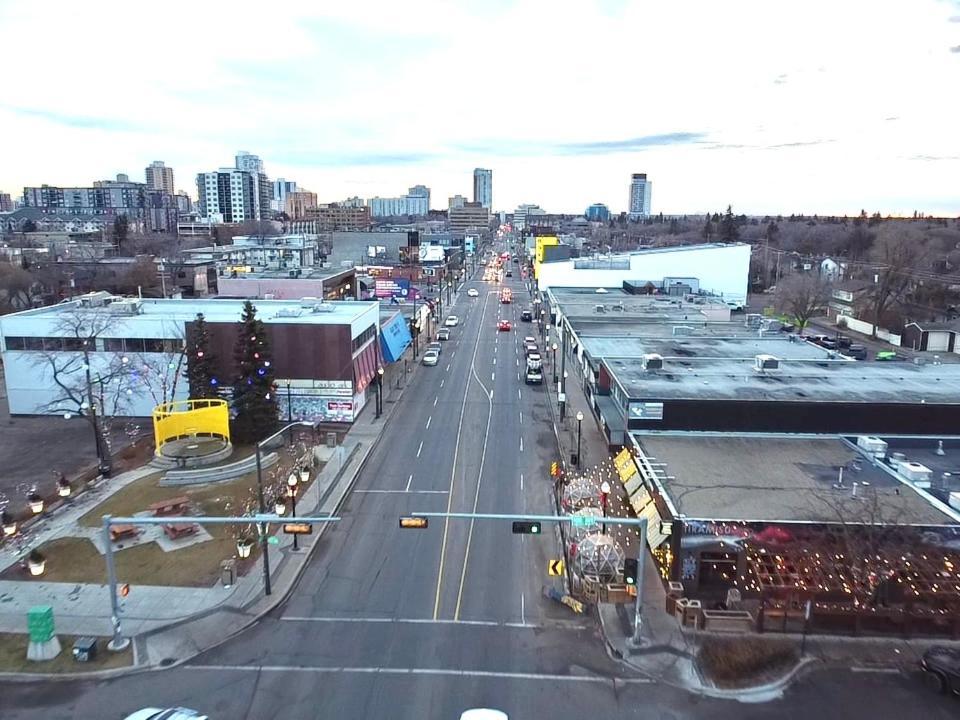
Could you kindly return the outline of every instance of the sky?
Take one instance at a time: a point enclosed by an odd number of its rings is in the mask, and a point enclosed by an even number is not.
[[[18,196],[26,185],[86,185],[122,172],[141,182],[145,165],[161,159],[174,168],[177,188],[196,196],[195,173],[231,165],[238,149],[260,155],[271,178],[293,179],[328,203],[351,196],[396,196],[418,183],[431,187],[433,208],[445,208],[449,195],[472,195],[472,168],[492,168],[494,209],[510,211],[520,203],[536,203],[549,212],[579,212],[600,201],[616,212],[627,210],[630,174],[644,171],[653,182],[653,211],[674,214],[734,209],[749,214],[927,213],[960,216],[960,0],[809,0],[803,3],[761,1],[501,0],[354,0],[350,2],[214,0],[150,3],[108,0],[0,0],[0,189]]]

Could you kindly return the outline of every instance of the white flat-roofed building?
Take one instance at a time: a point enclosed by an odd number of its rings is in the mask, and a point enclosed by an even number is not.
[[[86,360],[98,395],[104,398],[102,411],[108,415],[147,417],[160,401],[187,398],[188,385],[182,376],[184,370],[183,347],[199,312],[204,315],[210,338],[210,348],[217,359],[221,387],[230,388],[233,380],[233,355],[244,299],[151,299],[123,298],[100,292],[82,296],[72,301],[0,317],[0,341],[10,413],[14,415],[77,413],[78,403],[58,402],[64,395],[52,378],[55,371],[69,384],[83,386]],[[366,394],[382,360],[378,343],[379,302],[324,302],[314,297],[295,300],[256,300],[257,316],[266,326],[276,374],[281,417],[287,417],[287,399],[291,400],[293,419],[351,422],[366,402]],[[82,347],[84,338],[91,349],[84,355]],[[97,385],[104,377],[106,387]]]

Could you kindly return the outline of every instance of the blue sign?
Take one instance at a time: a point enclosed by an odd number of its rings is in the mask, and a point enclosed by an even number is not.
[[[412,342],[412,338],[406,320],[399,312],[385,324],[381,326],[381,350],[384,360],[391,363],[395,362],[402,357],[403,353]]]

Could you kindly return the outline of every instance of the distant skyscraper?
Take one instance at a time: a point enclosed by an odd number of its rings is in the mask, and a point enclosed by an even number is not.
[[[247,171],[233,168],[222,168],[217,171],[197,174],[197,183],[199,202],[199,213],[201,217],[213,219],[220,222],[239,223],[259,218],[257,199],[257,176]]]
[[[12,197],[9,193],[0,193],[0,212],[9,212],[14,209]]]
[[[448,210],[453,209],[459,209],[464,207],[467,202],[467,198],[459,194],[448,198]]]
[[[174,178],[173,169],[165,166],[164,161],[155,161],[145,169],[145,177],[147,188],[153,190],[163,191],[171,194],[175,194],[174,185]]]
[[[489,210],[492,208],[492,170],[479,168],[474,169],[473,184],[473,201],[480,204],[483,207]]]
[[[631,218],[636,218],[649,217],[651,214],[651,198],[652,182],[647,180],[647,175],[644,173],[634,173],[631,179],[629,209],[629,214]]]
[[[373,217],[411,216],[424,216],[428,214],[429,210],[430,189],[422,185],[418,185],[410,188],[408,194],[399,197],[387,198],[376,197],[369,199],[368,203]]]
[[[591,221],[606,222],[610,219],[610,210],[605,204],[597,203],[590,206],[586,211],[585,215],[586,219]]]
[[[407,198],[426,198],[426,212],[429,212],[430,204],[430,188],[423,185],[416,185],[408,189]]]
[[[293,181],[288,181],[283,178],[279,178],[271,183],[272,187],[271,198],[271,209],[277,212],[285,212],[287,194],[298,191],[297,183]]]
[[[235,169],[250,173],[254,179],[255,195],[258,199],[254,207],[254,217],[250,218],[255,220],[268,219],[271,214],[271,205],[272,191],[262,161],[258,156],[245,151],[238,151],[235,157]]]

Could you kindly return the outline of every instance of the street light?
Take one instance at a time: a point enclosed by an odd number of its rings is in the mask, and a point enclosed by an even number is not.
[[[381,418],[382,413],[382,386],[384,373],[384,369],[382,366],[377,369],[377,386],[376,409],[375,419]]]
[[[297,485],[301,476],[295,471],[288,476],[287,483],[287,495],[290,499],[291,503],[291,519],[296,518],[296,503]],[[299,550],[298,543],[298,537],[295,533],[293,536],[293,551]],[[310,475],[307,471],[307,477]]]
[[[556,383],[558,382],[558,378],[556,360],[556,354],[558,347],[557,343],[553,343],[552,346],[553,378],[553,382]]]
[[[604,519],[607,517],[607,505],[608,497],[611,492],[611,486],[606,480],[601,484],[602,512]],[[602,525],[602,534],[606,535],[606,524],[605,521]]]
[[[582,411],[578,411],[576,415],[577,423],[577,462],[576,464],[578,468],[581,467],[581,459],[580,455],[581,451],[581,427],[582,421],[584,417]]]

